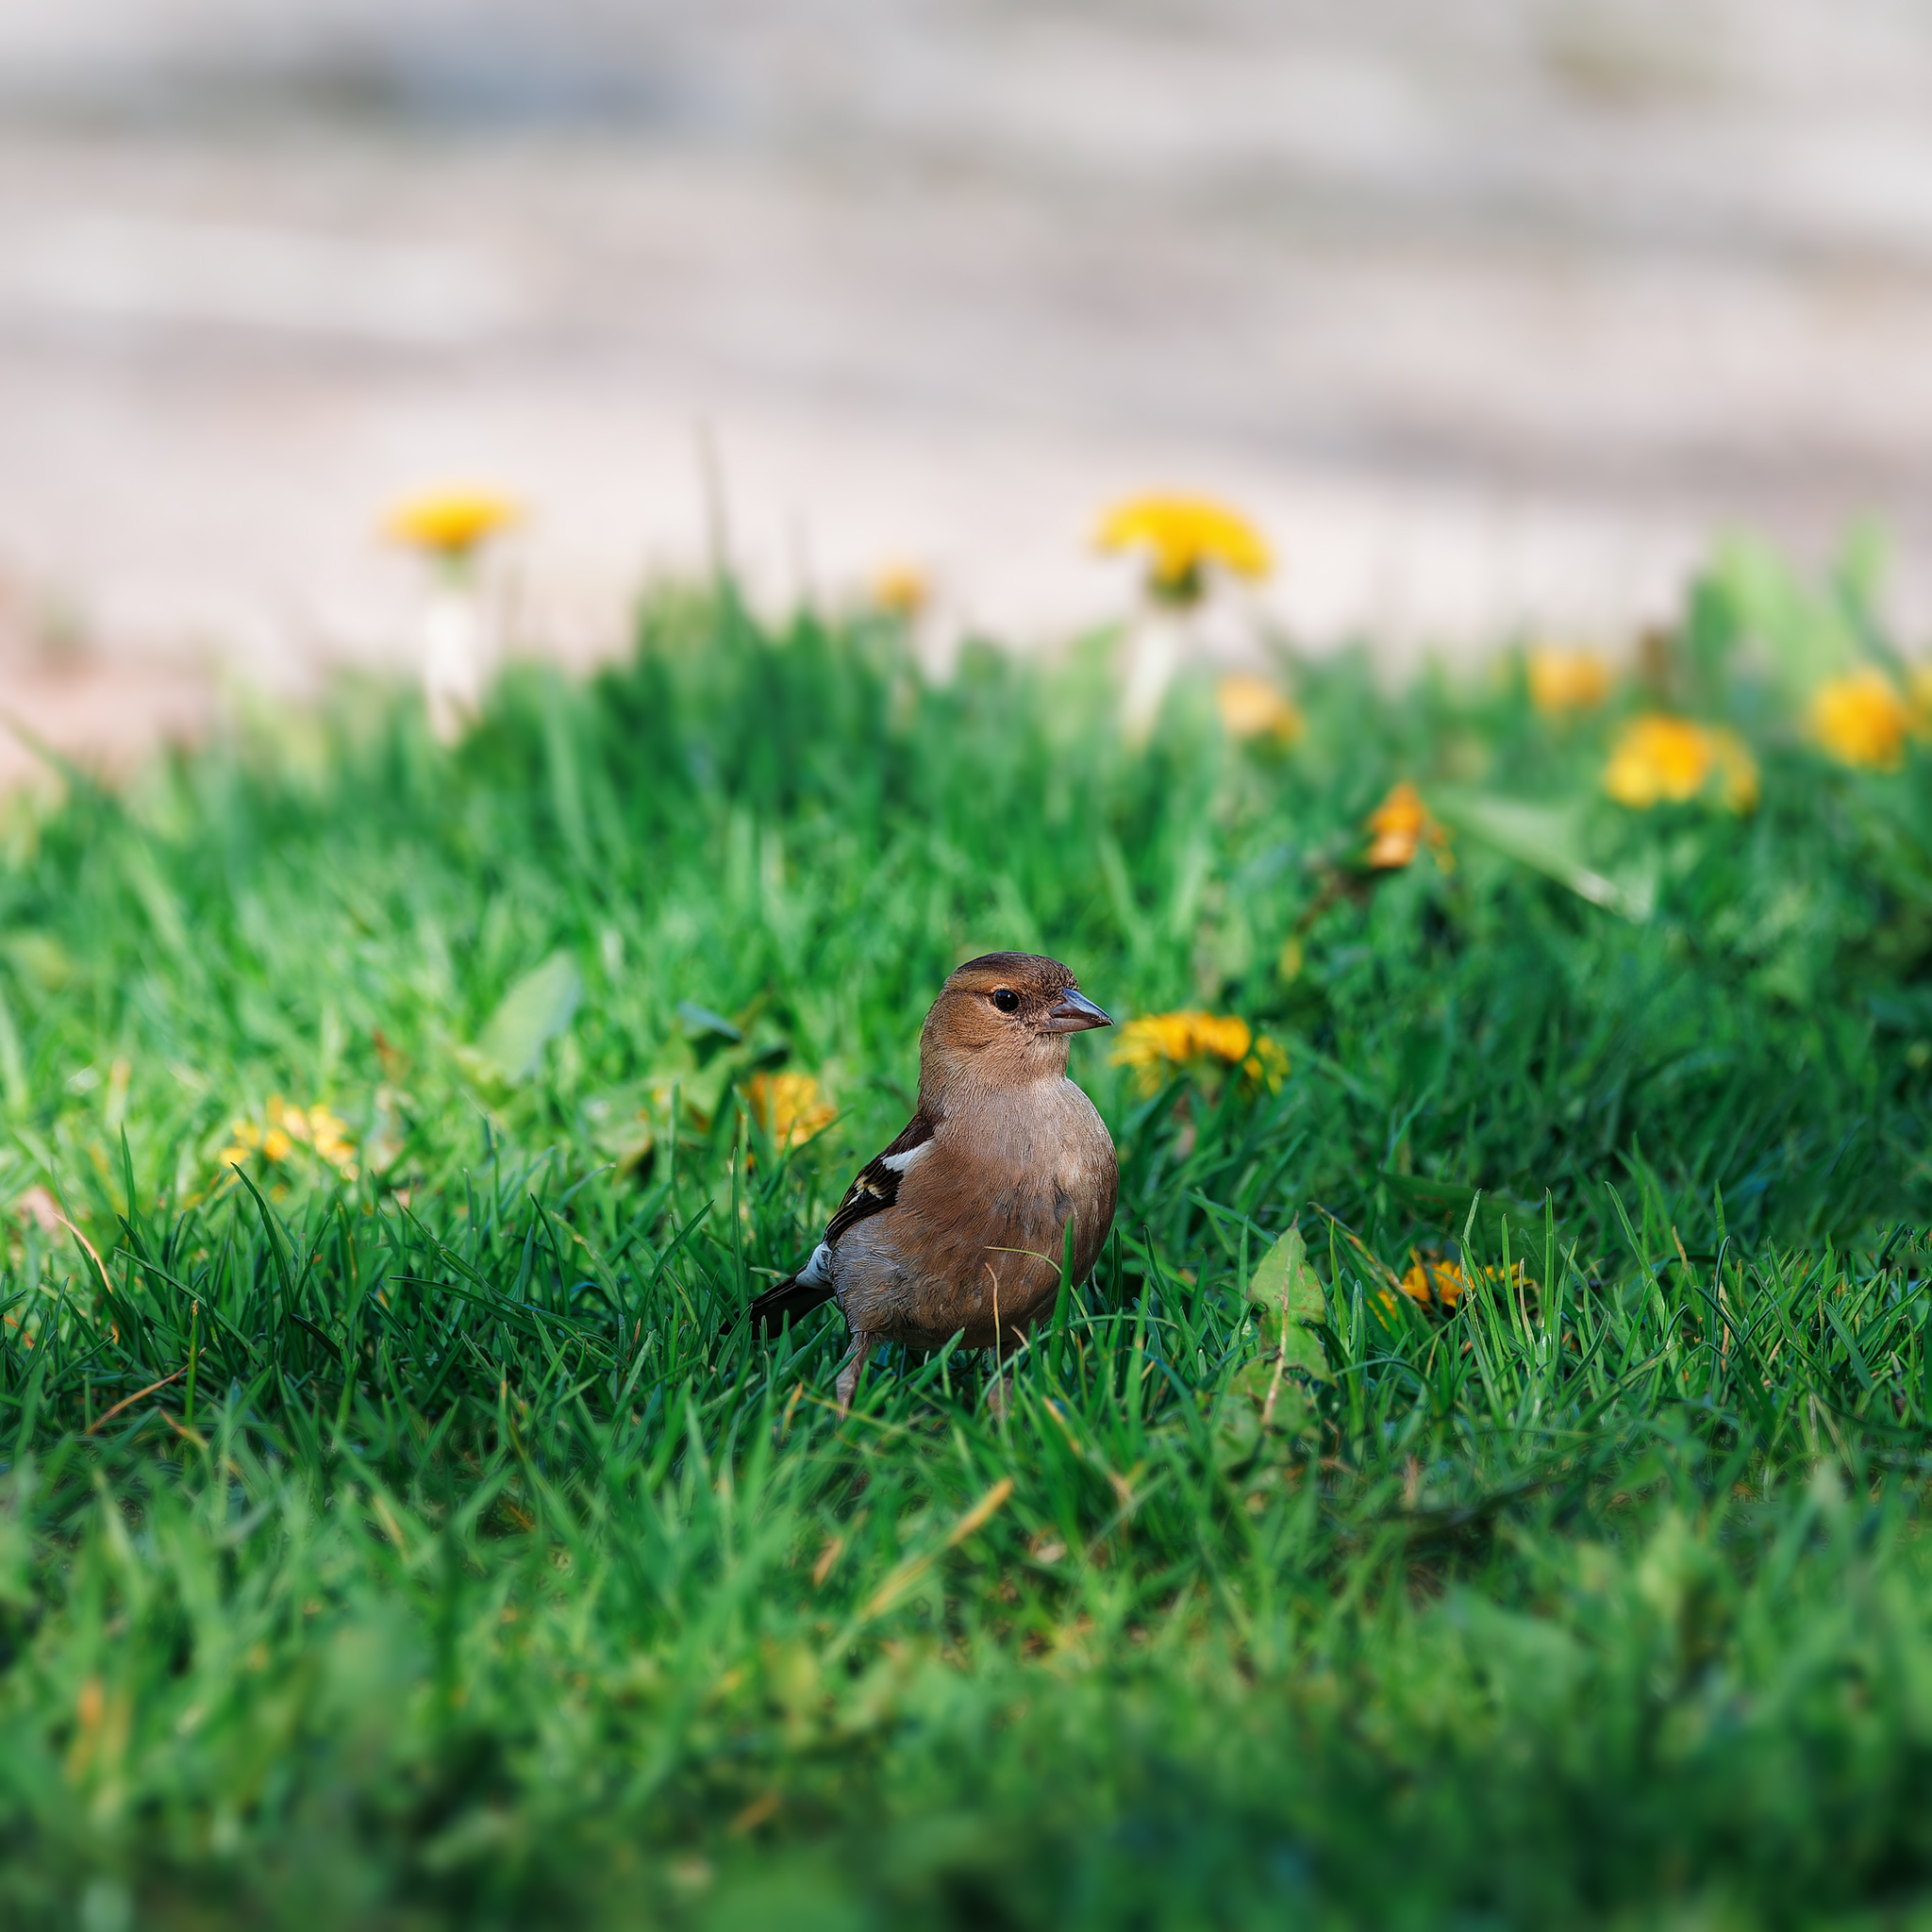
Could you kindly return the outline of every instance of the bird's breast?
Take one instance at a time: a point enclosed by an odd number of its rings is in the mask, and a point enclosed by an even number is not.
[[[837,1263],[841,1301],[853,1324],[933,1345],[963,1330],[970,1345],[984,1345],[999,1328],[1023,1328],[1052,1300],[1059,1279],[1066,1226],[1074,1224],[1076,1273],[1091,1267],[1112,1216],[1117,1184],[1115,1154],[1104,1124],[1084,1092],[1064,1079],[944,1117],[927,1157],[908,1171],[892,1209],[856,1225],[841,1242]]]

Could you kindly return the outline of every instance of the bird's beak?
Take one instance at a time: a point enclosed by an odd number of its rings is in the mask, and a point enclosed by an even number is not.
[[[1047,1010],[1043,1030],[1051,1033],[1063,1034],[1110,1025],[1111,1020],[1108,1014],[1075,989],[1070,988],[1063,993],[1058,1002]]]

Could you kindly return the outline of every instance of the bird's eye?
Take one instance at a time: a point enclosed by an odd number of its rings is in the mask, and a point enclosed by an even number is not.
[[[1011,1013],[1017,1010],[1020,1005],[1019,995],[1009,988],[999,988],[991,994],[992,1002],[999,1010],[1005,1013]]]

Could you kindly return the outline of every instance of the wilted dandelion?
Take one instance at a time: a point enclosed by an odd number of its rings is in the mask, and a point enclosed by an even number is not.
[[[1396,870],[1410,865],[1423,844],[1428,845],[1440,870],[1446,873],[1454,869],[1455,860],[1446,831],[1427,809],[1412,784],[1403,780],[1394,786],[1366,822],[1373,838],[1365,860],[1374,869]]]
[[[1231,675],[1221,679],[1216,688],[1217,708],[1224,729],[1237,740],[1268,740],[1284,746],[1296,742],[1306,733],[1306,723],[1298,708],[1269,681],[1251,675]]]
[[[286,1102],[281,1095],[270,1095],[260,1123],[238,1116],[228,1125],[228,1142],[217,1156],[217,1164],[224,1169],[246,1165],[256,1154],[271,1166],[286,1163],[297,1146],[306,1147],[347,1180],[354,1180],[358,1174],[355,1147],[347,1138],[347,1124],[321,1103],[306,1108]]]
[[[1759,786],[1756,762],[1735,733],[1660,713],[1651,713],[1632,721],[1615,742],[1602,778],[1606,791],[1616,801],[1635,809],[1647,809],[1661,802],[1682,803],[1696,797],[1716,774],[1723,801],[1733,811],[1749,811],[1757,804]]]
[[[1811,732],[1829,756],[1849,766],[1893,771],[1902,761],[1906,736],[1913,722],[1910,708],[1889,677],[1877,668],[1869,666],[1821,686],[1813,695],[1809,717]]]
[[[751,1077],[744,1093],[754,1115],[780,1151],[802,1144],[828,1127],[836,1116],[836,1109],[824,1099],[819,1081],[809,1074],[794,1072],[760,1072]]]
[[[1290,1068],[1287,1055],[1271,1038],[1255,1036],[1247,1022],[1236,1016],[1220,1016],[1193,1009],[1136,1018],[1124,1024],[1111,1056],[1114,1064],[1134,1069],[1136,1090],[1143,1096],[1153,1095],[1175,1073],[1192,1067],[1222,1065],[1239,1068],[1249,1080],[1277,1092]]]
[[[1599,658],[1588,652],[1543,647],[1531,652],[1525,664],[1529,692],[1535,709],[1545,715],[1557,715],[1571,710],[1590,708],[1603,703],[1612,686],[1609,667]]]

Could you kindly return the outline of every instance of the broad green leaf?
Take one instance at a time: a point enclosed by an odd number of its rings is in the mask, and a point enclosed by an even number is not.
[[[1322,1343],[1312,1327],[1327,1319],[1323,1288],[1307,1262],[1304,1241],[1297,1226],[1291,1226],[1263,1257],[1249,1284],[1248,1300],[1260,1310],[1261,1330],[1270,1346],[1279,1351],[1285,1365],[1320,1379],[1329,1379],[1330,1373]]]
[[[582,980],[571,956],[559,950],[513,985],[490,1018],[475,1046],[478,1057],[507,1083],[519,1084],[537,1072],[544,1046],[567,1028],[582,997]]]
[[[1583,813],[1579,805],[1548,805],[1444,788],[1430,794],[1433,805],[1449,824],[1557,880],[1591,903],[1617,912],[1640,924],[1648,919],[1656,904],[1657,880],[1654,873],[1629,867],[1610,876],[1586,864],[1583,853]]]
[[[1243,1391],[1232,1390],[1216,1403],[1210,1420],[1211,1453],[1216,1466],[1225,1471],[1251,1461],[1259,1444],[1260,1429],[1257,1406]],[[1250,1363],[1251,1368],[1267,1367],[1272,1375],[1273,1364]]]
[[[1306,1386],[1286,1373],[1276,1374],[1281,1365],[1263,1357],[1242,1364],[1229,1382],[1230,1393],[1246,1399],[1261,1425],[1274,1432],[1291,1435],[1298,1434],[1310,1424],[1314,1408]]]
[[[1224,1471],[1252,1461],[1267,1438],[1293,1438],[1306,1434],[1314,1423],[1314,1407],[1306,1385],[1274,1359],[1263,1357],[1248,1361],[1237,1371],[1224,1393],[1215,1402],[1209,1422],[1215,1463]]]

